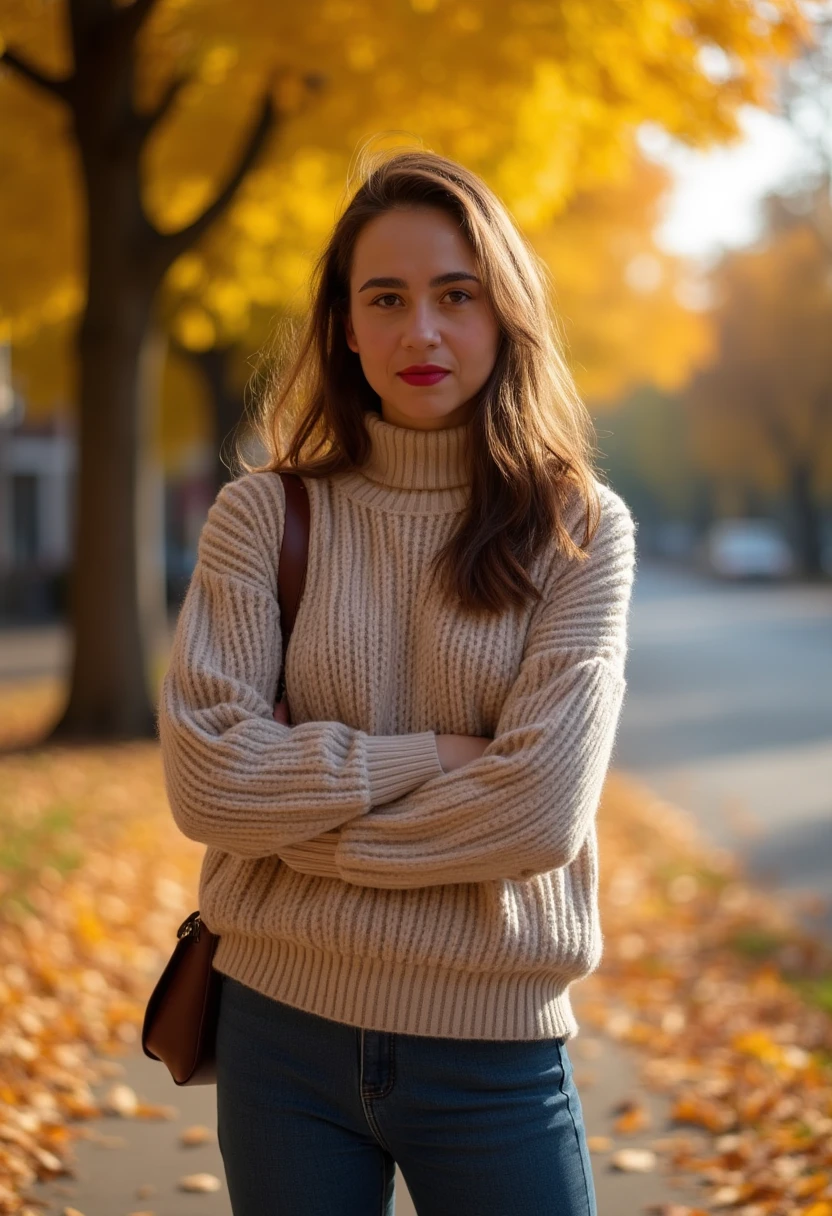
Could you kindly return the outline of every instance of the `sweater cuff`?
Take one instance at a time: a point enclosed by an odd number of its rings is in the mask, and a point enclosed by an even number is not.
[[[384,736],[368,735],[366,741],[371,806],[383,805],[399,798],[420,786],[429,779],[444,773],[439,759],[435,732],[429,731],[402,735]]]
[[[340,835],[339,828],[327,832],[315,838],[298,842],[291,845],[283,846],[278,854],[282,861],[292,869],[302,873],[317,876],[339,878],[340,876],[335,860],[335,851]]]

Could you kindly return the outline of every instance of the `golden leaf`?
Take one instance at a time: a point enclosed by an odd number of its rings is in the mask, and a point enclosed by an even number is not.
[[[180,1178],[178,1184],[179,1188],[184,1191],[205,1193],[216,1192],[222,1188],[222,1183],[216,1176],[206,1173],[200,1173]]]

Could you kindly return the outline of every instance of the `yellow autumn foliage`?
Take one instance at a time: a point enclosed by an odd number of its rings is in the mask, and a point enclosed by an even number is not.
[[[212,281],[225,281],[259,302],[284,303],[302,280],[309,254],[335,218],[357,146],[373,135],[380,147],[422,141],[482,172],[529,230],[540,229],[561,213],[574,194],[626,177],[631,165],[631,134],[640,122],[651,121],[696,146],[737,136],[737,112],[743,104],[770,105],[777,57],[791,57],[812,35],[798,0],[773,0],[763,8],[753,0],[715,6],[711,0],[593,0],[516,0],[396,4],[374,0],[313,0],[301,6],[261,4],[259,0],[159,0],[141,36],[135,86],[140,105],[151,108],[174,78],[187,79],[170,113],[153,133],[144,155],[144,203],[152,219],[164,230],[185,224],[207,204],[226,175],[265,88],[270,89],[282,114],[267,157],[242,189],[227,219],[206,242],[227,247],[228,272],[219,274],[211,251]],[[81,179],[63,107],[7,70],[0,75],[0,177],[7,185],[0,198],[3,231],[16,234],[0,246],[0,317],[12,320],[16,341],[78,312],[83,294]],[[0,42],[25,55],[47,73],[62,75],[72,67],[64,0],[45,7],[37,0],[3,0],[0,10]],[[708,67],[708,50],[731,64],[728,78]],[[213,307],[238,316],[242,302],[232,293]],[[304,253],[286,275],[280,266],[298,246]],[[197,344],[205,342],[206,325],[195,328]]]

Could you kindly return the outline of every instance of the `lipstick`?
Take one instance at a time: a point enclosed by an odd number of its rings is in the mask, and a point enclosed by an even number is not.
[[[406,383],[416,386],[430,386],[438,383],[450,374],[448,370],[437,365],[414,365],[397,373]]]

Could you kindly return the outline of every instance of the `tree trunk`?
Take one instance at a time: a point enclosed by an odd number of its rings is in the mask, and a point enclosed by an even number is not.
[[[790,470],[789,485],[791,504],[794,522],[797,553],[801,571],[808,578],[815,579],[822,576],[822,528],[821,507],[814,493],[812,464],[806,459],[793,463]]]
[[[696,475],[692,493],[691,522],[698,537],[704,537],[710,528],[716,516],[714,481],[705,474],[700,472]]]
[[[231,348],[225,347],[190,353],[203,376],[210,395],[214,425],[214,492],[215,496],[226,482],[237,475],[235,459],[235,443],[238,429],[244,415],[242,395],[231,385],[230,364]]]
[[[152,110],[138,112],[133,98],[137,40],[157,0],[134,0],[127,5],[111,0],[67,0],[66,11],[75,69],[63,78],[50,77],[9,48],[0,46],[1,62],[32,85],[64,102],[71,112],[84,192],[87,254],[87,298],[77,342],[79,377],[78,471],[73,568],[70,580],[70,619],[73,635],[69,699],[50,737],[65,740],[154,737],[156,722],[147,681],[146,649],[140,598],[136,512],[139,498],[139,462],[145,449],[142,416],[140,363],[156,291],[173,261],[194,245],[227,208],[262,154],[276,118],[269,89],[227,182],[200,216],[177,232],[163,234],[155,228],[142,206],[141,173],[143,147],[152,130],[166,117],[187,78],[172,76]]]
[[[146,677],[146,658],[140,619],[135,517],[139,443],[139,362],[152,300],[144,288],[130,282],[122,265],[111,263],[93,269],[89,300],[78,338],[80,381],[80,415],[75,546],[70,585],[70,614],[74,640],[69,701],[52,738],[110,738],[151,737],[156,729]]]
[[[135,515],[140,624],[145,652],[149,667],[152,696],[156,699],[155,679],[160,661],[164,662],[168,644],[165,508],[165,483],[157,432],[157,412],[168,342],[165,334],[156,324],[150,324],[140,359],[139,392],[140,441],[138,450],[137,499]]]

